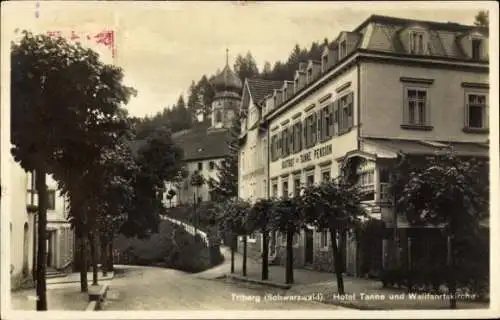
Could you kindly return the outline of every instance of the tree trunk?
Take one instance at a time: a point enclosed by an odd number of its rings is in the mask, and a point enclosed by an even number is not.
[[[294,283],[293,268],[293,240],[294,232],[289,229],[286,233],[286,268],[285,281],[288,285]]]
[[[243,237],[243,251],[242,268],[242,274],[243,276],[247,276],[247,237],[245,234]]]
[[[84,231],[84,226],[82,221],[78,221],[77,224],[78,231],[76,232],[78,245],[79,249],[79,258],[80,266],[79,270],[80,274],[80,280],[81,292],[88,292],[88,288],[87,267],[87,260],[85,240]]]
[[[109,241],[107,249],[108,258],[107,262],[108,262],[107,270],[110,271],[114,271],[113,248],[113,241],[114,237],[111,237],[111,241]]]
[[[92,273],[92,285],[98,285],[98,261],[97,256],[95,230],[91,230],[88,234],[88,239],[89,237],[91,255]]]
[[[338,293],[340,294],[344,294],[344,286],[342,272],[342,264],[341,257],[338,246],[337,247],[336,234],[337,233],[335,228],[330,228],[332,247],[334,262],[335,271],[337,282]]]
[[[106,277],[107,275],[108,265],[107,261],[108,257],[108,251],[107,253],[108,244],[103,237],[100,240],[100,260],[102,271],[103,277]]]
[[[450,309],[456,309],[457,307],[456,296],[455,298],[456,292],[456,283],[454,265],[454,256],[453,252],[454,248],[454,235],[452,234],[450,235],[449,235],[447,240],[448,253],[447,257],[448,263],[448,278],[449,276],[448,286],[450,297]]]
[[[231,236],[231,242],[230,246],[231,250],[231,273],[232,275],[235,271],[235,247],[237,239],[236,236],[232,235]]]
[[[46,181],[46,174],[44,169],[37,168],[36,173],[36,185],[38,196],[38,204],[39,208],[38,213],[39,216],[38,221],[38,235],[37,266],[37,270],[36,293],[37,297],[36,308],[37,311],[47,311],[46,278],[46,266],[47,262],[46,260],[47,218],[47,203],[48,199]]]
[[[268,280],[268,270],[269,260],[268,262],[269,256],[269,232],[266,230],[264,230],[262,236],[263,234],[263,242],[262,263],[262,280]]]

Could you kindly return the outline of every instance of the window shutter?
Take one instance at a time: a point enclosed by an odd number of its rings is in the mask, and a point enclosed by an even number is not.
[[[332,134],[333,136],[338,135],[339,127],[339,110],[338,105],[339,107],[339,101],[337,100],[336,99],[333,103],[333,122],[332,120],[333,129]]]
[[[316,120],[317,126],[317,140],[318,142],[322,142],[323,140],[323,114],[322,109],[321,109],[316,112],[316,116],[317,122]]]
[[[313,113],[312,116],[312,122],[311,139],[311,147],[315,145],[317,141],[317,113]]]
[[[297,152],[300,152],[302,150],[303,142],[303,133],[302,129],[303,125],[303,122],[302,121],[298,123],[297,137],[298,141]]]
[[[334,115],[334,104],[333,102],[329,104],[329,124],[329,137],[335,136],[334,135],[334,124],[335,120]]]
[[[292,154],[292,148],[294,153],[295,148],[294,147],[294,139],[295,141],[294,129],[292,129],[296,126],[294,125],[290,127],[290,131],[288,136],[289,146],[289,150],[288,154]]]
[[[352,92],[350,93],[349,93],[347,98],[348,110],[348,121],[347,128],[351,129],[354,125],[353,123],[354,115],[354,110],[353,105],[354,107],[353,101],[353,97],[354,93]]]
[[[303,134],[302,133],[303,139],[303,147],[306,148],[308,147],[308,132],[309,128],[308,124],[309,124],[308,118],[306,118],[302,126],[302,130]]]

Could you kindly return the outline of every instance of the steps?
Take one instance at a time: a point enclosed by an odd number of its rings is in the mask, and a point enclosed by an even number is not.
[[[54,278],[63,277],[67,276],[67,273],[58,270],[53,268],[47,268],[46,275],[46,279]]]

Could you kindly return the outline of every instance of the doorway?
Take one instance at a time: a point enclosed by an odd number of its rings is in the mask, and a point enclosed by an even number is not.
[[[305,257],[304,261],[306,265],[310,265],[313,264],[314,249],[313,236],[313,230],[306,228],[305,231]]]

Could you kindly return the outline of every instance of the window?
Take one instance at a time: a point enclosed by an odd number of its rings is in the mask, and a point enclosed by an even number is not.
[[[286,156],[290,155],[290,139],[289,135],[288,128],[284,128],[282,132],[282,156],[284,157],[288,157]]]
[[[410,32],[410,53],[415,54],[424,54],[424,34],[423,32],[419,32],[413,31],[414,32]]]
[[[299,83],[298,79],[299,78],[295,79],[294,86],[295,93],[299,91]]]
[[[467,94],[467,104],[466,109],[467,115],[466,124],[468,128],[473,129],[484,129],[488,127],[487,119],[486,98],[486,94]]]
[[[365,169],[363,168],[358,171],[358,185],[360,188],[363,195],[362,194],[361,200],[365,201],[369,201],[374,200],[375,193],[374,176],[374,169]]]
[[[331,179],[331,177],[330,170],[324,170],[322,173],[322,181],[325,182],[330,181]]]
[[[293,153],[297,153],[297,152],[301,151],[302,147],[302,123],[300,122],[298,122],[294,124],[293,129],[293,145],[292,147]]]
[[[271,138],[271,161],[276,161],[277,159],[277,135],[273,135]]]
[[[48,197],[47,204],[47,209],[50,210],[55,210],[55,190],[48,190],[47,193]]]
[[[215,164],[214,161],[210,161],[209,164],[209,170],[213,170],[215,168]]]
[[[306,118],[306,124],[304,128],[305,132],[305,147],[308,148],[312,147],[316,144],[317,124],[317,117],[316,113],[312,114]]]
[[[251,234],[247,236],[247,241],[250,242],[256,242],[256,233],[254,232],[252,233]]]
[[[217,110],[215,116],[215,122],[218,123],[222,121],[222,115],[220,110]]]
[[[320,248],[325,249],[323,248],[328,248],[328,229],[322,229],[320,233]]]
[[[345,57],[347,53],[346,41],[345,40],[341,42],[340,41],[339,50],[339,60]]]
[[[285,240],[287,240],[286,237],[286,233],[282,232],[280,232],[281,244],[283,246],[285,246],[287,241]]]
[[[309,70],[308,68],[308,75],[307,73],[308,81],[309,83],[312,79],[312,71],[313,71],[311,67]]]
[[[314,172],[311,172],[307,174],[306,181],[306,186],[310,186],[314,185]]]
[[[428,116],[427,111],[427,93],[426,89],[416,88],[407,88],[406,93],[405,124],[414,125],[427,125],[428,121],[427,120]]]
[[[273,182],[272,185],[272,196],[273,198],[277,198],[278,196],[278,186],[277,182]]]
[[[339,123],[339,134],[347,132],[353,127],[353,92],[343,96],[339,100],[337,119]]]
[[[472,39],[472,59],[477,61],[481,59],[481,50],[482,40],[480,39]]]
[[[296,197],[300,195],[301,187],[301,181],[300,176],[295,176],[293,182],[294,186],[293,184],[294,191],[293,189],[293,196]]]
[[[318,123],[320,127],[319,129],[320,141],[323,142],[327,141],[328,139],[332,137],[332,133],[333,129],[332,125],[333,121],[333,105],[329,104],[331,105],[326,106],[321,110],[321,114],[320,117],[321,121],[322,122]]]
[[[283,91],[283,101],[286,101],[287,99],[287,88],[284,88]]]
[[[283,198],[288,198],[288,191],[289,193],[288,186],[288,181],[283,181],[282,186],[282,194]]]
[[[202,162],[198,162],[197,165],[198,171],[202,171],[203,167],[203,163]]]
[[[328,59],[328,55],[326,54],[325,54],[322,59],[322,70],[323,72],[327,70]]]
[[[380,168],[379,171],[380,192],[380,201],[388,201],[390,196],[389,193],[390,173],[388,169],[386,168]]]

